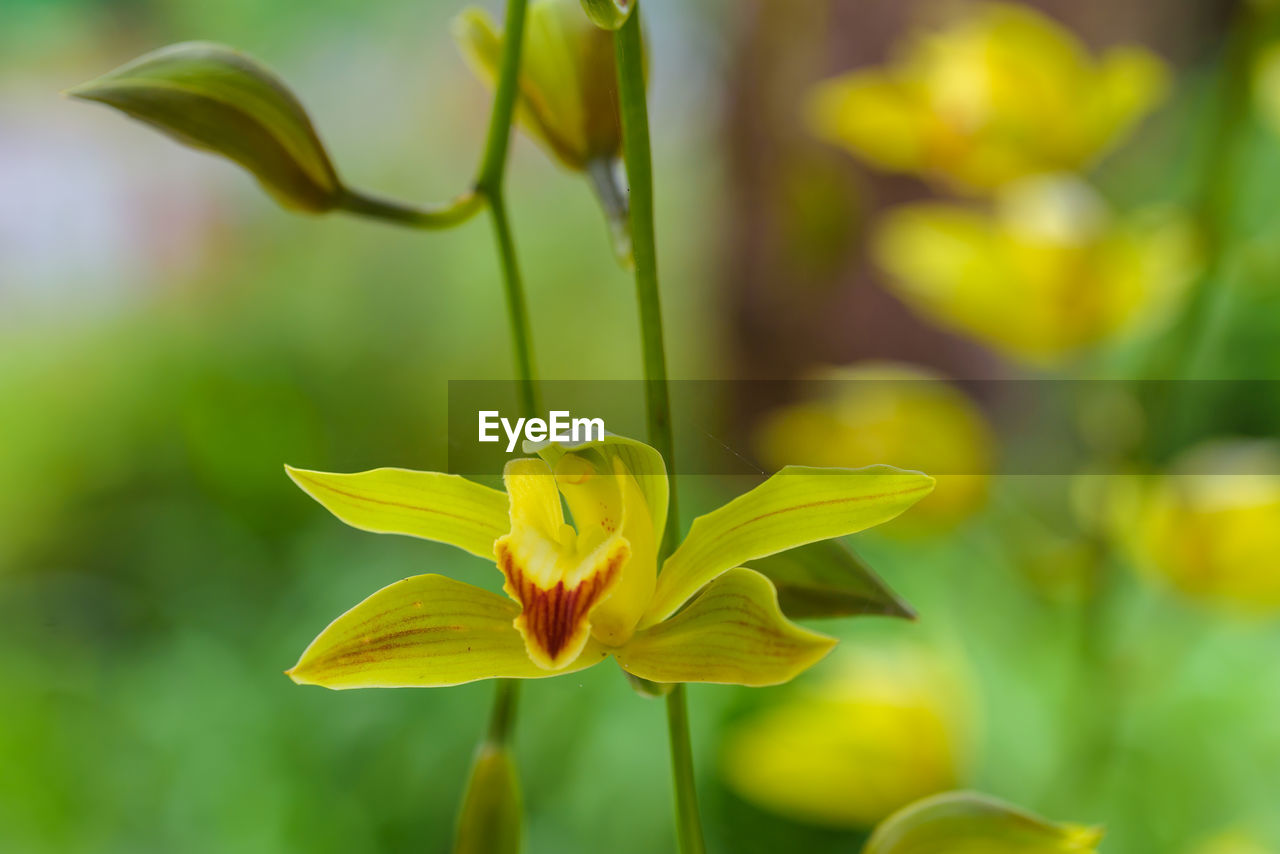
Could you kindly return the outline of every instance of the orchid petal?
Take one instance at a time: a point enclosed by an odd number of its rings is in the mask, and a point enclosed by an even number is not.
[[[567,452],[597,461],[604,472],[613,470],[610,460],[616,458],[621,460],[640,488],[652,519],[656,540],[661,542],[667,519],[670,487],[663,457],[656,449],[640,441],[610,434],[599,440],[574,444],[546,443],[539,445],[525,445],[525,452],[535,452],[554,468]]]
[[[386,468],[351,474],[338,474],[298,469],[286,466],[289,476],[307,493],[346,524],[366,531],[407,535],[449,544],[489,560],[494,560],[494,542],[509,531],[508,500],[504,493],[455,475]]]
[[[640,626],[646,628],[669,616],[703,586],[729,568],[802,545],[854,533],[893,519],[932,490],[934,482],[928,475],[885,466],[851,469],[787,466],[754,489],[718,509],[696,519],[683,543],[667,560],[659,574],[654,598]]]
[[[836,640],[802,628],[788,621],[779,610],[776,592],[768,579],[751,569],[735,568],[719,576],[680,614],[636,635],[629,644],[614,653],[626,672],[653,682],[702,682],[756,686],[776,685],[787,682],[825,656],[835,646]]]
[[[439,575],[419,575],[386,586],[335,620],[309,645],[288,675],[298,684],[313,684],[335,689],[378,687],[428,687],[454,685],[489,678],[537,678],[556,675],[531,661],[522,638],[513,625],[520,608],[503,596]],[[607,655],[596,644],[589,644],[577,659],[556,672],[571,672],[594,664]]]
[[[591,626],[589,619],[594,608],[611,595],[631,554],[629,543],[618,529],[595,528],[580,535],[565,522],[556,479],[546,462],[536,458],[510,460],[503,471],[511,506],[511,532],[495,542],[497,563],[506,578],[505,592],[522,607],[514,626],[524,638],[528,654],[540,667],[558,671],[575,661],[588,642]]]

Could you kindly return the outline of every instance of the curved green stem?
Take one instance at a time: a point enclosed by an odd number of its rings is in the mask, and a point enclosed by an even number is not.
[[[505,177],[505,168],[511,133],[512,121],[518,93],[518,82],[527,13],[527,0],[509,0],[507,6],[499,70],[485,147],[476,182],[478,190],[490,198],[501,195]]]
[[[637,299],[641,325],[649,440],[665,459],[670,479],[671,501],[661,554],[670,553],[678,525],[676,470],[657,267],[652,166],[644,68],[644,47],[638,6],[615,34],[615,45],[625,161],[630,188],[630,205]],[[685,685],[677,685],[666,698],[679,845],[682,854],[702,854],[705,850],[697,801]]]
[[[508,318],[519,380],[520,405],[525,417],[534,417],[539,410],[538,397],[532,360],[529,325],[522,280],[516,257],[513,240],[503,195],[490,196],[489,207],[501,263],[508,310]]]
[[[337,209],[355,215],[380,220],[388,223],[429,230],[446,229],[466,222],[484,206],[484,199],[473,191],[466,192],[445,205],[430,207],[413,206],[343,187],[342,193],[337,203]]]
[[[505,202],[505,173],[517,96],[528,0],[509,0],[504,25],[502,53],[485,147],[475,183],[477,193],[488,202],[504,280],[511,337],[519,376],[521,407],[526,417],[533,417],[539,409],[535,370],[533,363],[530,328],[523,286]]]

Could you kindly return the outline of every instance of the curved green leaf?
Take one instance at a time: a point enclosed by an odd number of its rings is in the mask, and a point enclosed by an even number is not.
[[[749,565],[768,578],[775,585],[782,610],[791,619],[876,615],[914,619],[915,611],[889,587],[860,556],[838,540],[826,540],[751,561]]]

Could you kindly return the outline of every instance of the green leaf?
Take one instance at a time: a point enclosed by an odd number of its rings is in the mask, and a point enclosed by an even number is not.
[[[511,752],[503,746],[486,743],[481,745],[471,771],[471,776],[459,815],[453,854],[518,854],[521,843],[522,801],[517,771]]]
[[[838,540],[827,540],[751,561],[749,565],[771,580],[778,592],[779,602],[784,613],[794,619],[855,616],[867,614],[914,619],[915,611],[885,584],[863,559]]]
[[[748,568],[735,568],[718,576],[679,614],[635,635],[627,644],[613,652],[625,672],[655,683],[702,682],[760,687],[785,683],[816,663],[834,648],[836,640],[792,624],[779,610],[776,593],[768,579]]]
[[[659,574],[655,594],[640,627],[650,626],[673,613],[704,585],[729,568],[807,544],[857,532],[891,520],[933,490],[934,480],[925,474],[884,466],[853,469],[787,466],[755,488],[718,509],[695,519],[685,540],[665,562]]]
[[[338,176],[303,107],[279,78],[252,58],[222,45],[200,42],[174,44],[147,54],[103,76],[68,91],[69,96],[107,104],[189,146],[224,156],[251,172],[265,189],[285,207],[312,212],[324,212],[335,208],[343,193]]]
[[[1054,854],[1089,854],[1095,852],[1103,834],[1100,829],[1070,824],[1055,823],[988,796],[970,792],[953,792],[927,798],[908,806],[886,819],[875,831],[862,854]]]

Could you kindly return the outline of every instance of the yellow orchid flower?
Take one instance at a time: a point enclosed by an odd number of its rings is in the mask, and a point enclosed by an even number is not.
[[[919,643],[863,644],[823,669],[826,679],[775,705],[768,706],[737,724],[724,743],[721,762],[726,782],[738,794],[756,805],[799,821],[833,827],[870,828],[899,808],[923,797],[954,788],[963,774],[971,700],[952,666],[937,653]]]
[[[902,206],[887,213],[875,237],[874,251],[878,264],[890,275],[889,288],[913,308],[935,322],[975,338],[1010,357],[1036,365],[1049,365],[1076,351],[1142,325],[1150,325],[1166,317],[1184,292],[1196,268],[1195,242],[1186,221],[1173,216],[1155,215],[1118,220],[1091,187],[1069,176],[1043,176],[1009,185],[1001,194],[991,214],[956,204],[925,203]]]
[[[1168,475],[1152,478],[1127,478],[1118,482],[1113,506],[1115,530],[1142,571],[1167,583],[1189,597],[1245,614],[1271,615],[1280,610],[1280,574],[1275,566],[1280,550],[1280,447],[1272,443],[1241,441],[1211,443],[1191,450],[1172,466]]]
[[[922,31],[908,39],[895,60],[886,67],[852,72],[820,84],[810,101],[809,115],[816,134],[849,149],[879,169],[938,178],[961,190],[988,191],[1016,179],[1044,172],[1074,171],[1086,166],[1127,134],[1164,94],[1167,74],[1164,64],[1148,50],[1119,46],[1094,59],[1071,32],[1026,6],[1001,3],[959,5],[961,12],[936,29]]]
[[[891,362],[867,362],[848,367],[826,369],[813,373],[814,395],[768,414],[755,434],[763,464],[777,468],[783,459],[814,466],[862,466],[887,458],[921,470],[936,472],[937,488],[909,514],[892,525],[892,530],[903,533],[929,533],[952,526],[976,512],[985,502],[993,451],[991,430],[978,406],[961,391],[938,376],[916,366]]]
[[[580,0],[537,0],[529,7],[516,113],[520,126],[566,169],[587,174],[610,224],[617,254],[623,262],[631,258],[627,196],[619,185],[617,171],[622,149],[621,124],[614,61],[613,34],[596,26],[585,13]],[[455,21],[454,38],[475,74],[491,87],[495,83],[500,63],[503,39],[487,12],[476,7],[464,10]]]
[[[657,547],[667,519],[668,482],[662,457],[651,447],[619,436],[568,448],[549,444],[536,457],[511,460],[504,469],[506,493],[453,475],[390,468],[344,475],[288,468],[296,483],[346,524],[374,532],[404,534],[451,544],[494,563],[504,576],[506,597],[437,574],[419,575],[385,587],[337,619],[315,639],[288,673],[297,683],[339,688],[453,685],[488,678],[539,678],[580,670],[612,655],[626,673],[655,683],[706,682],[762,686],[787,681],[825,656],[836,641],[793,624],[779,610],[776,589],[766,576],[741,564],[810,543],[850,534],[892,519],[932,490],[929,476],[883,466],[856,471],[789,467],[728,504],[695,520],[686,538],[657,571]],[[562,501],[575,524],[566,522]]]

